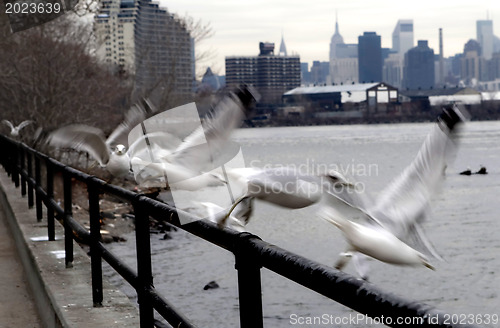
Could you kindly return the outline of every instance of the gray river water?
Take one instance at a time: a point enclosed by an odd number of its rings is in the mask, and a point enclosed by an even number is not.
[[[382,289],[415,301],[424,302],[450,313],[454,313],[480,323],[500,315],[500,122],[470,122],[460,134],[460,146],[455,162],[447,168],[444,189],[435,197],[432,217],[425,225],[428,236],[445,261],[433,260],[436,272],[423,268],[400,267],[371,261],[370,281]],[[325,164],[341,170],[361,183],[368,193],[375,195],[413,160],[432,123],[414,124],[330,126],[239,129],[232,135],[241,145],[247,166],[273,166],[289,164],[308,168]],[[155,287],[199,327],[239,327],[236,271],[232,254],[180,230],[171,234],[172,239],[162,240],[163,235],[152,235],[153,269]],[[250,232],[273,244],[326,265],[332,265],[346,244],[339,230],[315,216],[317,205],[305,209],[289,210],[257,201],[253,217],[247,227]],[[335,320],[357,315],[353,311],[264,269],[262,269],[264,323],[266,327],[378,327],[382,325],[361,321],[356,324],[335,324]],[[135,266],[135,240],[133,234],[127,236],[127,242],[110,245],[112,250]],[[105,268],[106,273],[111,281],[121,287],[131,298],[135,297],[133,290],[110,270]],[[469,167],[475,172],[483,164],[489,171],[488,175],[461,176],[457,173]],[[221,288],[204,291],[203,287],[211,280],[216,280]],[[314,317],[331,318],[312,324],[305,324]],[[350,264],[345,271],[356,274]],[[496,327],[500,325],[491,323],[485,327]]]

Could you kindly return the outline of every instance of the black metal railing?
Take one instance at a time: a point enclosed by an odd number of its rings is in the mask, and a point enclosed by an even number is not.
[[[42,202],[46,208],[49,241],[55,239],[54,228],[55,216],[63,222],[65,241],[65,267],[72,268],[73,256],[73,238],[90,246],[93,306],[100,306],[103,300],[102,279],[102,260],[104,260],[137,291],[141,327],[153,327],[155,309],[172,327],[196,327],[155,290],[153,283],[150,242],[149,216],[159,218],[227,250],[235,254],[235,267],[237,271],[240,319],[240,328],[256,328],[263,327],[261,280],[261,268],[266,268],[301,285],[365,315],[376,318],[385,317],[384,323],[390,326],[403,326],[398,320],[405,318],[413,319],[413,326],[417,317],[421,319],[420,325],[436,327],[475,327],[471,325],[457,325],[445,323],[446,314],[428,305],[411,301],[383,291],[372,285],[347,274],[297,255],[261,240],[258,236],[248,233],[239,233],[229,229],[222,229],[207,220],[199,220],[186,212],[182,214],[193,219],[192,223],[181,225],[175,208],[142,195],[106,183],[102,180],[69,167],[27,146],[0,135],[0,149],[5,150],[0,161],[17,187],[21,186],[21,195],[27,195],[29,207],[36,206],[36,219],[42,221]],[[110,194],[132,205],[135,212],[137,264],[137,270],[132,269],[107,249],[101,241],[99,200],[101,194]],[[90,233],[72,217],[72,178],[85,183],[88,189]],[[54,177],[56,173],[62,174],[64,202],[62,208],[54,199]]]

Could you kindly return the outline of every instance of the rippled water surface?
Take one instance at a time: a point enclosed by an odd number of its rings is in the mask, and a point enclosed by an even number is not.
[[[460,134],[460,146],[455,163],[448,167],[444,189],[435,197],[432,217],[425,225],[428,236],[445,261],[434,260],[436,271],[420,268],[399,267],[371,261],[371,282],[382,289],[415,301],[424,302],[450,313],[465,314],[500,314],[500,122],[473,122],[468,124]],[[243,129],[234,132],[234,138],[241,144],[247,165],[257,166],[290,164],[305,167],[327,164],[343,171],[362,183],[367,192],[374,196],[414,158],[432,123],[416,124],[334,126]],[[162,240],[163,235],[152,235],[153,266],[155,287],[199,327],[239,327],[236,271],[232,254],[184,232],[171,232],[172,239]],[[346,244],[340,232],[333,226],[315,217],[317,206],[296,210],[289,210],[257,201],[253,218],[247,227],[249,231],[278,246],[327,265],[332,265]],[[328,315],[346,317],[355,312],[283,278],[263,268],[262,274],[265,327],[313,327],[295,324],[291,318]],[[134,266],[135,244],[133,233],[126,243],[112,244],[112,250],[119,255],[128,258]],[[481,164],[487,167],[489,175],[464,176],[457,174],[468,167],[476,171]],[[108,270],[109,278],[133,298],[134,292]],[[217,281],[221,288],[203,291],[204,285],[213,280]],[[356,274],[350,264],[345,271]],[[313,325],[324,328],[330,325]],[[360,328],[372,325],[359,324]]]

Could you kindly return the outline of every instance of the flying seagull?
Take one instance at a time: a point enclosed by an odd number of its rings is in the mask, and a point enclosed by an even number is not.
[[[101,166],[106,168],[114,177],[124,177],[128,175],[130,170],[130,161],[126,149],[128,132],[136,125],[145,119],[150,113],[154,113],[156,109],[148,100],[144,100],[144,106],[138,104],[133,106],[126,112],[124,121],[117,126],[107,139],[102,130],[94,127],[81,124],[74,124],[62,127],[50,133],[47,138],[48,145],[58,148],[71,148],[76,150],[88,152]]]
[[[348,263],[349,259],[354,258],[356,269],[362,278],[367,279],[367,267],[365,260],[367,256],[388,263],[401,265],[424,266],[433,269],[432,265],[429,261],[427,255],[439,257],[427,239],[420,224],[429,216],[430,201],[441,185],[443,178],[442,172],[445,166],[449,164],[452,159],[456,149],[455,136],[459,124],[467,120],[466,113],[455,106],[444,108],[431,132],[426,139],[412,163],[383,191],[376,201],[374,206],[370,206],[366,199],[357,191],[344,189],[338,192],[334,189],[328,192],[327,203],[319,212],[319,216],[338,227],[343,233],[348,243],[347,250],[341,256],[335,267],[340,270]],[[350,221],[353,219],[363,219],[366,224]]]
[[[336,186],[341,188],[351,186],[347,178],[337,171],[331,170],[322,174],[317,174],[302,172],[291,166],[278,166],[271,168],[258,168],[254,167],[244,168],[236,168],[228,171],[227,174],[229,182],[240,186],[235,189],[244,191],[242,195],[235,201],[229,210],[226,215],[226,219],[230,217],[233,210],[243,202],[242,206],[251,206],[254,199],[257,199],[283,207],[294,209],[307,207],[319,202],[323,196],[324,190]],[[225,224],[224,220],[221,220],[221,225]]]
[[[222,179],[213,175],[210,172],[233,158],[239,152],[239,146],[230,140],[230,135],[235,128],[239,127],[259,98],[258,93],[252,87],[244,85],[235,89],[222,99],[215,107],[212,114],[207,117],[202,124],[197,127],[173,148],[158,145],[154,140],[150,140],[146,125],[150,125],[154,127],[152,131],[159,128],[164,128],[162,119],[158,119],[159,127],[155,126],[156,115],[147,120],[154,120],[151,124],[144,123],[139,131],[143,133],[140,138],[133,141],[138,147],[131,147],[130,155],[132,168],[136,182],[144,186],[164,187],[174,185],[181,189],[196,190],[212,182],[222,183]],[[157,116],[165,116],[161,114]]]
[[[26,120],[22,122],[17,126],[14,126],[13,123],[8,120],[5,119],[1,121],[11,129],[10,133],[12,137],[18,137],[19,135],[20,130],[22,129],[33,122],[32,120]]]

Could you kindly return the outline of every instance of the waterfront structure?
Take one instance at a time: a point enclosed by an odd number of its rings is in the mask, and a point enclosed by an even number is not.
[[[372,82],[378,82],[382,81],[382,56],[381,37],[374,32],[364,32],[363,35],[358,37],[358,64],[359,70],[358,79],[361,83]]]
[[[405,54],[404,71],[404,82],[403,84],[405,89],[433,89],[435,82],[435,74],[434,53],[433,49],[429,48],[427,40],[419,40],[417,47],[412,48]]]
[[[398,98],[399,94],[398,89],[387,84],[378,82],[379,83],[364,83],[341,85],[335,85],[304,87],[296,88],[287,92],[283,96],[283,100],[286,106],[301,106],[305,108],[310,112],[319,113],[314,116],[326,118],[351,118],[360,117],[368,112],[373,113],[384,113],[389,112],[397,108]]]
[[[261,95],[261,104],[276,104],[281,103],[281,98],[284,92],[300,86],[301,76],[301,69],[300,58],[298,55],[286,56],[284,55],[274,56],[274,43],[264,42],[259,43],[260,52],[258,56],[229,56],[225,58],[226,83],[228,87],[233,87],[243,83],[249,84],[255,87]]]

